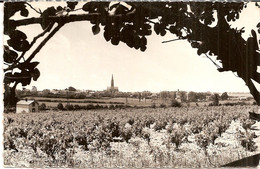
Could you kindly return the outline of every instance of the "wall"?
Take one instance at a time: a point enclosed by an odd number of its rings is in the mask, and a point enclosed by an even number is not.
[[[29,113],[30,111],[29,105],[17,105],[16,108],[16,113],[23,113],[24,112]]]

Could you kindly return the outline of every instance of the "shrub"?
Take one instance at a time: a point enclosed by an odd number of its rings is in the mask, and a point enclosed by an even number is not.
[[[151,104],[151,108],[156,108],[156,104],[154,102]]]
[[[166,108],[166,105],[162,103],[161,105],[160,103],[160,108]]]
[[[71,104],[67,104],[65,107],[66,110],[74,110],[74,106]]]
[[[255,137],[255,133],[245,132],[247,133],[243,133],[243,137],[240,138],[241,145],[245,148],[247,148],[245,149],[252,152],[254,151],[258,148],[257,147],[254,141],[253,140],[256,136]]]
[[[103,105],[103,109],[108,109],[108,106],[107,105]]]
[[[154,129],[155,131],[159,131],[163,129],[166,129],[167,123],[167,121],[160,121],[156,122],[156,123],[154,127]]]
[[[80,110],[82,107],[78,105],[74,105],[74,110]]]
[[[39,107],[40,110],[46,110],[46,104],[44,103],[42,103]]]
[[[109,105],[109,109],[115,109],[115,107],[112,103],[112,105]]]
[[[100,109],[102,107],[98,104],[97,103],[94,107],[96,108],[94,109]]]
[[[171,107],[181,107],[181,103],[174,99],[171,101]]]
[[[61,103],[60,102],[57,106],[58,110],[63,110],[64,108],[63,104]]]
[[[229,106],[234,106],[238,105],[242,106],[243,105],[247,105],[247,103],[243,101],[241,102],[227,102],[222,105]]]
[[[219,98],[220,96],[216,93],[211,96],[212,104],[214,106],[219,106]]]
[[[88,104],[86,107],[87,110],[94,109],[96,107],[92,104]]]

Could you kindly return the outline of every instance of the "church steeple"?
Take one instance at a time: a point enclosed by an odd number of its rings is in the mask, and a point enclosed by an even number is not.
[[[111,84],[111,88],[114,88],[114,84],[113,73],[112,75]]]

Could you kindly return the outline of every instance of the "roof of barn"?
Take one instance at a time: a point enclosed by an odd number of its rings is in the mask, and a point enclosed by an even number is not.
[[[21,101],[17,102],[17,105],[29,105],[34,102],[37,103],[35,100],[19,100]]]

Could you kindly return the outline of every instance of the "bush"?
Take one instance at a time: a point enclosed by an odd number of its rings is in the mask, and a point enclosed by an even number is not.
[[[171,107],[181,107],[181,103],[174,99],[174,100],[171,101]]]
[[[39,107],[40,110],[46,110],[46,104],[44,103],[42,103]]]
[[[163,129],[166,129],[167,123],[167,121],[159,121],[155,123],[154,129],[155,131],[159,131]]]
[[[98,104],[97,103],[94,107],[96,108],[94,109],[100,109],[102,107]]]
[[[212,104],[212,106],[219,106],[219,97],[221,97],[217,94],[215,94],[211,96]]]
[[[109,109],[115,109],[115,107],[112,103],[112,105],[109,105]]]
[[[109,106],[105,105],[104,104],[103,109],[108,109],[108,107]]]
[[[247,103],[243,101],[241,102],[227,102],[222,105],[227,106],[234,106],[238,105],[242,106],[243,105],[247,105]]]
[[[252,140],[256,137],[255,133],[251,133],[247,132],[242,134],[244,135],[243,136],[245,137],[240,138],[241,145],[245,148],[246,148],[246,150],[253,152],[257,149],[257,147],[254,141]]]
[[[66,110],[74,110],[74,106],[71,104],[67,104],[65,107]]]
[[[156,104],[154,102],[151,104],[151,108],[156,108]]]
[[[162,103],[161,105],[160,103],[160,108],[166,108],[166,105]]]
[[[57,106],[58,110],[63,110],[64,108],[63,104],[61,103],[60,102]]]
[[[86,107],[87,110],[90,110],[95,108],[96,107],[92,104],[88,104]]]
[[[4,109],[4,113],[15,113],[16,111],[16,107],[7,107],[7,105]]]
[[[78,110],[82,109],[82,107],[78,105],[74,105],[74,110]]]

